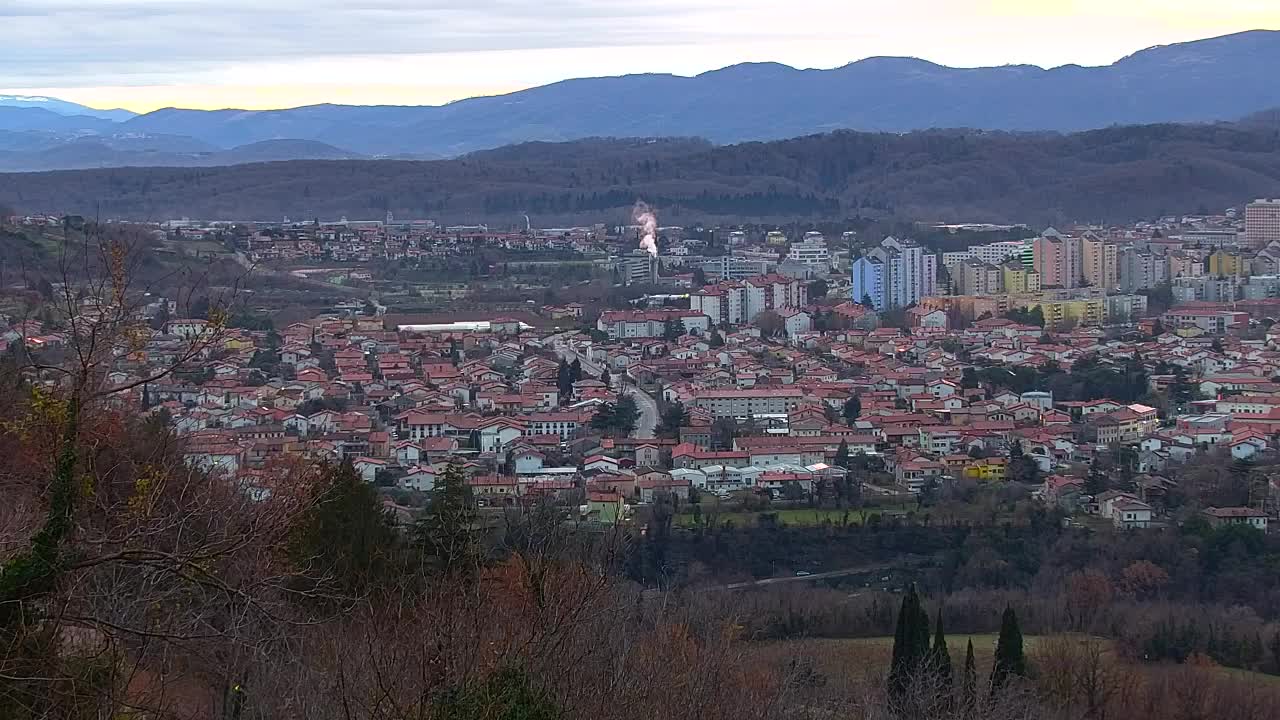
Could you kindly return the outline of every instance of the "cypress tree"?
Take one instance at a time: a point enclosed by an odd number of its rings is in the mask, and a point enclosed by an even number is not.
[[[977,701],[977,689],[976,685],[977,679],[976,665],[972,639],[968,639],[966,655],[963,672],[962,687],[962,701],[968,712],[972,712],[976,709]]]
[[[934,639],[930,654],[930,665],[938,677],[940,687],[944,694],[949,696],[951,692],[953,676],[952,662],[944,633],[941,610],[939,609],[936,619]]]
[[[929,632],[927,615],[922,606],[914,583],[904,597],[897,621],[888,685],[890,703],[896,709],[901,710],[913,683],[929,655]]]
[[[1007,607],[1002,617],[1002,624],[997,644],[991,679],[991,692],[993,696],[1005,687],[1010,676],[1025,677],[1027,673],[1026,662],[1023,647],[1023,640],[1014,609]]]
[[[834,459],[834,464],[838,467],[847,469],[849,464],[850,452],[847,441],[848,440],[842,439],[839,446]]]

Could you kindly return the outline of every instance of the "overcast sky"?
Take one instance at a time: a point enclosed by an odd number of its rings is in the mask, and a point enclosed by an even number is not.
[[[1280,29],[1279,0],[802,0],[219,0],[0,0],[0,90],[51,95],[100,107],[122,107],[143,111],[165,106],[270,108],[321,102],[431,104],[482,94],[495,94],[574,77],[661,71],[689,75],[744,61],[777,61],[800,67],[834,67],[869,56],[906,54],[953,66],[1107,64],[1144,47],[1259,28]]]

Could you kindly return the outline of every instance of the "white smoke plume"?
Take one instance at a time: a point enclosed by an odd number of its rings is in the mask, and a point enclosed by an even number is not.
[[[653,209],[641,200],[637,200],[633,209],[632,218],[635,223],[641,226],[642,237],[640,241],[640,247],[645,250],[653,257],[657,257],[659,253],[657,242],[657,217]]]

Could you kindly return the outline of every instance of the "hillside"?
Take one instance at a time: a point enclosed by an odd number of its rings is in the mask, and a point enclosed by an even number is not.
[[[532,143],[444,161],[298,161],[203,169],[136,168],[0,175],[0,202],[30,212],[101,212],[103,216],[142,219],[187,216],[224,219],[296,217],[381,217],[390,209],[400,218],[429,217],[450,221],[517,219],[526,212],[545,224],[623,215],[638,197],[657,205],[665,220],[871,216],[1049,223],[1070,220],[1124,221],[1200,209],[1220,209],[1253,197],[1280,195],[1280,133],[1272,127],[1157,125],[1115,128],[1068,135],[948,131],[903,134],[840,132],[781,141],[717,147],[690,140],[593,140],[564,144]]]
[[[894,132],[957,127],[993,130],[1070,132],[1118,125],[1228,121],[1280,105],[1280,88],[1271,69],[1280,65],[1280,31],[1253,31],[1211,39],[1146,49],[1103,67],[1066,66],[1050,69],[1024,65],[984,68],[950,68],[915,58],[877,57],[826,70],[802,70],[775,63],[745,63],[691,77],[651,74],[569,80],[501,96],[473,98],[437,107],[319,105],[269,111],[163,109],[114,123],[99,116],[58,114],[38,106],[0,108],[0,131],[73,131],[86,135],[185,136],[221,149],[280,139],[315,141],[372,157],[453,157],[477,150],[536,140],[558,142],[590,137],[702,137],[718,144],[786,138],[841,129]],[[6,167],[28,170],[47,169],[49,165],[10,163]],[[134,164],[132,157],[117,162],[99,159],[94,164]]]
[[[322,143],[308,140],[268,140],[224,150],[187,136],[156,134],[77,137],[53,134],[11,133],[0,131],[0,172],[14,171],[67,170],[108,167],[207,167],[287,160],[316,159],[358,159],[361,155]]]

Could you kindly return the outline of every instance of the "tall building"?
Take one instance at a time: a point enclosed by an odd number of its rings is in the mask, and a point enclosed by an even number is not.
[[[971,259],[958,266],[953,270],[953,279],[960,294],[965,295],[981,296],[1001,294],[1004,290],[1002,272],[1000,267],[979,261],[975,259]]]
[[[1250,259],[1243,256],[1239,253],[1222,249],[1217,249],[1207,257],[1207,274],[1214,277],[1245,276],[1249,275]]]
[[[1164,256],[1136,248],[1126,248],[1118,254],[1119,276],[1119,286],[1124,293],[1132,293],[1153,287],[1169,279],[1169,263]]]
[[[1039,273],[1042,286],[1047,287],[1073,288],[1078,286],[1081,276],[1081,248],[1080,238],[1065,236],[1050,227],[1039,237],[1033,239],[1034,270]]]
[[[938,258],[937,254],[927,253],[922,255],[921,284],[920,297],[929,297],[939,294],[938,281]]]
[[[619,267],[625,285],[651,285],[656,284],[658,275],[658,260],[646,251],[637,250],[620,259]]]
[[[1038,273],[1025,267],[1019,258],[1011,258],[1000,266],[1004,292],[1011,294],[1039,293],[1041,289],[1040,277]]]
[[[1245,207],[1245,242],[1248,247],[1255,250],[1263,248],[1272,242],[1280,239],[1280,199],[1259,199]]]
[[[851,293],[851,300],[858,303],[864,303],[868,298],[872,307],[877,311],[885,309],[886,300],[884,290],[885,264],[877,257],[865,255],[852,262]]]
[[[1085,281],[1089,286],[1101,288],[1105,290],[1114,290],[1118,285],[1118,248],[1116,244],[1107,242],[1090,234],[1081,239],[1082,261],[1082,274]]]
[[[923,297],[937,293],[937,256],[926,253],[920,245],[910,240],[886,237],[880,246],[867,252],[853,263],[851,297],[853,301],[861,303],[865,297],[869,297],[875,310],[897,307],[905,307],[917,303]]]

